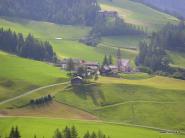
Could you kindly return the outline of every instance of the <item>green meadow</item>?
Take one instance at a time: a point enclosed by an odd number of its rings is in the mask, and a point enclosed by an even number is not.
[[[18,125],[21,131],[22,138],[27,137],[34,137],[35,133],[39,137],[51,138],[56,128],[63,129],[66,125],[70,126],[75,125],[79,130],[80,136],[88,130],[93,131],[101,130],[112,138],[185,138],[185,135],[166,133],[160,133],[160,131],[138,127],[134,127],[134,125],[139,125],[143,126],[174,130],[185,132],[185,81],[171,78],[157,76],[153,76],[143,73],[136,73],[134,74],[120,74],[121,78],[101,77],[96,81],[92,80],[87,84],[79,86],[72,86],[67,83],[43,89],[30,94],[0,106],[0,115],[35,116],[44,116],[49,118],[20,117],[0,117],[0,136],[7,136],[9,131],[12,126]],[[79,42],[79,39],[87,35],[90,31],[91,27],[65,25],[61,25],[47,22],[24,19],[0,17],[0,27],[22,33],[26,36],[30,33],[40,40],[49,41],[52,45],[54,50],[59,58],[77,58],[86,60],[102,62],[104,55],[112,55],[115,63],[116,52],[119,47],[122,53],[122,57],[131,60],[132,67],[135,67],[135,58],[138,53],[138,43],[147,36],[118,36],[102,37],[100,44],[96,47],[91,47]],[[59,68],[46,63],[22,58],[0,51],[0,102],[7,99],[17,96],[36,88],[47,85],[56,83],[65,82],[69,80],[67,73]],[[142,26],[147,32],[157,31],[168,22],[173,23],[179,22],[175,17],[160,12],[141,4],[133,2],[129,0],[113,0],[113,3],[106,0],[99,0],[102,9],[117,11],[120,17],[124,18],[125,22],[133,24],[137,26]],[[50,105],[40,106],[37,108],[33,108],[28,105],[31,99],[39,98],[49,94],[54,95],[54,101]],[[167,51],[172,65],[184,68],[185,62],[185,54]],[[51,118],[49,117],[56,117],[70,119],[82,119],[80,120],[70,120]],[[94,121],[81,121],[83,120],[101,120],[113,123],[109,123]],[[120,124],[130,124],[126,126]],[[60,38],[58,41],[56,38]]]
[[[183,109],[185,105],[185,84],[184,86],[185,81],[167,78],[166,77],[150,76],[146,74],[131,74],[131,76],[128,74],[123,74],[123,79],[114,78],[100,77],[98,81],[95,81],[91,84],[84,85],[80,86],[61,85],[41,90],[16,100],[8,103],[1,106],[1,108],[11,108],[24,107],[22,114],[24,110],[29,107],[26,106],[29,102],[32,99],[50,94],[54,96],[56,101],[62,104],[84,111],[88,112],[102,120],[115,122],[118,123],[127,123],[147,126],[154,127],[184,131],[185,120],[184,116],[185,112]],[[51,116],[52,115],[46,112],[43,115]],[[33,109],[28,111],[30,112],[34,111]],[[55,108],[52,109],[55,111]],[[42,109],[42,105],[40,108]]]
[[[45,63],[22,58],[18,57],[17,56],[8,54],[4,52],[0,52],[0,101],[16,96],[35,88],[42,86],[59,82],[63,82],[67,80],[68,76],[67,78],[66,72],[60,70],[62,69],[55,67],[54,67]]]
[[[185,99],[184,97],[185,93],[185,89],[180,86],[178,89],[170,89],[170,82],[168,85],[169,88],[161,86],[160,87],[153,85],[153,86],[149,83],[153,83],[151,78],[151,80],[143,79],[148,81],[148,86],[141,82],[144,80],[135,80],[135,85],[134,83],[128,83],[134,81],[134,80],[123,80],[116,84],[112,79],[106,78],[110,80],[110,82],[94,84],[86,86],[73,87],[69,87],[69,88],[56,94],[56,100],[63,103],[85,110],[94,114],[101,118],[103,120],[117,122],[137,124],[140,125],[153,126],[162,128],[175,129],[184,131],[185,120],[184,116],[185,112],[183,108],[185,105]],[[158,78],[158,83],[163,80]]]
[[[57,119],[49,118],[24,118],[14,117],[10,118],[0,118],[0,131],[2,136],[7,136],[12,126],[19,126],[21,134],[21,137],[34,137],[35,134],[37,137],[41,137],[50,138],[53,136],[54,132],[57,128],[62,129],[64,129],[66,125],[69,126],[75,125],[77,128],[79,132],[79,136],[82,137],[85,132],[88,131],[92,132],[93,131],[98,131],[100,130],[108,135],[112,138],[125,138],[123,137],[130,138],[180,138],[184,138],[185,136],[184,135],[172,134],[164,134],[157,131],[152,130],[148,129],[133,127],[118,125],[109,123],[99,122],[88,121],[72,120]]]
[[[141,41],[146,38],[144,37],[146,36],[138,35],[133,36],[135,35],[131,36],[117,36],[103,37],[101,43],[100,42],[99,46],[104,46],[118,48],[123,48],[137,50],[140,40]]]
[[[101,8],[104,10],[110,10],[117,11],[121,17],[125,20],[125,22],[137,25],[138,26],[143,26],[146,30],[150,31],[154,31],[158,30],[164,25],[169,22],[173,23],[177,23],[178,19],[174,17],[164,13],[158,11],[144,5],[139,3],[133,2],[129,0],[115,0],[111,2],[109,1],[103,0],[99,0],[101,5]]]
[[[169,57],[171,61],[172,66],[177,66],[178,67],[185,68],[185,55],[182,51],[182,54],[181,52],[177,52],[167,51]]]

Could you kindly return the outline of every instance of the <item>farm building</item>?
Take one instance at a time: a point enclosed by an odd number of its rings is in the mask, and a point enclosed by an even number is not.
[[[123,72],[130,72],[131,68],[130,67],[130,60],[126,59],[118,59],[117,62],[118,71]]]
[[[98,62],[84,61],[82,62],[83,66],[84,66],[88,69],[94,70],[98,70],[99,69],[99,65]]]
[[[118,15],[117,11],[106,11],[100,10],[98,13],[98,15],[105,17],[117,17]]]
[[[71,84],[74,85],[79,85],[83,83],[83,78],[79,76],[77,76],[71,79]]]

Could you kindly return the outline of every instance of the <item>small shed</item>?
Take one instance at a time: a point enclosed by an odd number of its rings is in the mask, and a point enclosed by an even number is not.
[[[74,85],[79,85],[83,83],[83,78],[79,76],[77,76],[71,79],[71,84]]]

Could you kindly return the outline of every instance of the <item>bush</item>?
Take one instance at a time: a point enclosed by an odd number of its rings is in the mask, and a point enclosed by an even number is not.
[[[139,69],[138,70],[145,73],[151,74],[152,72],[152,71],[149,67],[141,66],[137,68]]]

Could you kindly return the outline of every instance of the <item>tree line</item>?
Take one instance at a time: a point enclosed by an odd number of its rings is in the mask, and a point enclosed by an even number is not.
[[[96,46],[100,43],[101,39],[101,37],[106,36],[112,36],[129,35],[145,35],[147,31],[145,28],[138,26],[130,24],[124,22],[124,20],[117,15],[113,16],[102,16],[101,14],[97,14],[96,18],[95,23],[93,26],[91,31],[88,36],[84,37],[85,38],[80,39],[80,42],[84,43],[87,45],[95,47]]]
[[[100,8],[96,0],[30,0],[21,0],[17,1],[11,0],[1,0],[0,3],[0,15],[3,16],[19,17],[23,18],[27,18],[36,20],[40,20],[58,23],[65,24],[79,24],[92,25],[94,24],[96,15]]]
[[[32,99],[30,100],[30,104],[31,106],[38,105],[42,105],[47,104],[51,102],[52,102],[53,98],[50,94],[47,96],[41,97],[36,99]]]
[[[95,34],[97,37],[97,35],[100,36],[107,36],[124,35],[140,35],[145,34],[145,31],[143,27],[139,27],[131,24],[125,23],[123,19],[118,16],[109,17],[105,16],[98,15],[96,18],[96,21],[91,32],[91,34]]]
[[[160,74],[161,75],[166,75],[171,76],[176,78],[185,79],[185,69],[178,68],[176,67],[172,67],[169,65],[170,61],[169,57],[166,52],[166,50],[170,50],[175,51],[185,52],[185,26],[183,22],[180,22],[178,25],[168,24],[160,31],[157,33],[153,33],[150,37],[150,38],[149,42],[144,41],[139,43],[139,53],[136,59],[136,64],[139,66],[144,66],[148,68],[143,69],[148,72],[156,72]]]
[[[102,63],[102,66],[108,65],[112,65],[113,63],[113,58],[111,54],[109,56],[105,55]]]
[[[78,132],[77,128],[74,126],[70,127],[66,126],[65,129],[62,130],[62,131],[58,129],[56,129],[54,133],[53,138],[80,138]],[[91,134],[88,130],[83,136],[83,138],[109,138],[111,137],[107,136],[99,130],[98,132],[94,132],[94,130]],[[12,127],[9,133],[9,136],[5,138],[21,138],[20,130],[19,130],[17,126],[15,127],[16,128]],[[34,138],[37,138],[36,134],[35,136],[34,134]]]
[[[18,33],[18,34],[14,32],[9,29],[8,30],[4,30],[2,27],[0,30],[0,50],[4,50],[3,51],[18,55],[18,56],[31,59],[42,61],[46,61],[53,62],[57,60],[56,54],[55,53],[51,45],[48,41],[42,42],[44,41],[39,41],[38,39],[34,38],[34,36],[30,34],[26,37],[24,38],[22,33]]]

